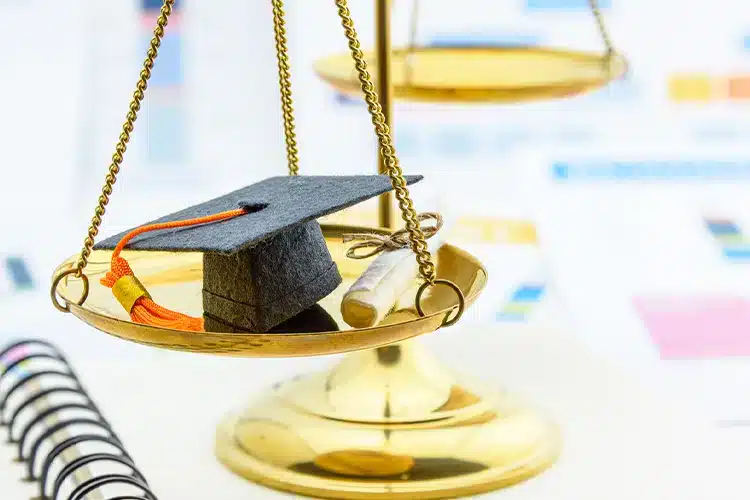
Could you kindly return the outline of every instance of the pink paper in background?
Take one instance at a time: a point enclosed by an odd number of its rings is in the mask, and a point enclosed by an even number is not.
[[[638,313],[659,351],[662,359],[698,359],[745,356],[750,356],[750,300],[737,297],[636,297],[633,302]]]

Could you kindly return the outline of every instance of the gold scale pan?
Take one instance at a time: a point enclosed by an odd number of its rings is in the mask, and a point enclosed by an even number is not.
[[[87,267],[88,291],[86,301],[81,305],[76,304],[84,291],[84,282],[71,274],[62,279],[56,290],[72,314],[97,329],[119,338],[163,349],[240,357],[296,357],[333,354],[384,346],[439,329],[445,317],[458,307],[456,295],[449,287],[436,287],[423,301],[423,317],[416,310],[414,299],[418,284],[404,294],[405,305],[392,311],[376,327],[355,329],[343,326],[337,331],[308,333],[226,333],[185,331],[133,322],[109,289],[98,281],[109,269],[111,251],[94,251]],[[181,253],[124,251],[122,255],[129,261],[134,272],[157,302],[193,316],[202,316],[203,259],[200,253]],[[449,280],[460,288],[467,306],[474,302],[486,284],[487,274],[481,263],[470,254],[452,245],[444,245],[436,255],[438,279]],[[370,263],[372,259],[350,260],[336,260],[344,282],[319,303],[338,325],[347,325],[341,317],[340,306],[343,295]],[[344,256],[343,232],[380,232],[387,235],[387,230],[321,224],[331,256]],[[69,259],[56,270],[55,277],[75,269],[77,256]]]
[[[560,437],[556,425],[509,395],[460,383],[413,343],[404,341],[454,323],[482,292],[488,280],[486,269],[474,256],[448,243],[432,256],[436,265],[432,283],[418,281],[377,327],[324,332],[252,333],[233,334],[187,331],[134,323],[99,279],[108,269],[111,251],[92,249],[151,71],[142,74],[82,253],[65,260],[55,272],[50,292],[55,306],[109,335],[158,348],[237,357],[297,357],[352,352],[330,371],[289,379],[245,409],[225,416],[217,430],[215,454],[234,473],[272,488],[320,498],[357,499],[437,499],[476,494],[507,486],[537,475],[555,462],[560,450]],[[377,52],[363,54],[346,0],[334,0],[352,55],[328,57],[316,63],[315,71],[336,90],[351,95],[368,94],[379,106],[387,141],[392,98],[439,103],[496,103],[548,99],[579,94],[599,88],[626,72],[626,61],[615,53],[594,0],[589,0],[607,50],[601,55],[544,48],[461,47],[417,48],[415,20],[408,49],[390,50],[390,0],[376,0]],[[122,254],[158,303],[198,317],[202,314],[201,292],[203,265],[202,254],[126,251]],[[339,288],[319,303],[340,325],[340,297],[371,261],[345,259],[343,234],[366,231],[387,235],[393,231],[391,196],[381,195],[380,228],[358,228],[322,223],[323,235],[344,280]],[[272,5],[287,146],[296,146],[287,132],[293,129],[290,78],[282,0],[269,0]],[[175,0],[164,1],[144,69],[152,68]],[[359,65],[376,67],[377,93],[367,70],[353,73],[352,62],[359,60]],[[297,174],[296,157],[289,156],[289,174]]]
[[[384,59],[388,62],[388,77],[391,83],[393,98],[403,101],[442,104],[489,104],[518,103],[571,97],[597,90],[627,74],[627,60],[615,51],[595,0],[590,0],[590,5],[606,48],[604,54],[537,46],[511,46],[472,44],[462,44],[439,46],[421,46],[417,45],[419,12],[419,0],[413,0],[409,41],[405,47],[393,49],[387,54],[366,53],[365,58],[369,67],[378,70],[378,61]],[[349,54],[335,54],[316,61],[314,67],[320,78],[341,94],[349,96],[361,96],[360,82]]]
[[[455,46],[451,47],[423,47],[395,49],[392,53],[393,92],[396,99],[412,102],[454,104],[516,103],[570,97],[596,90],[625,74],[627,70],[626,60],[618,55],[609,56],[550,48],[514,47]],[[343,95],[354,96],[359,94],[358,81],[350,59],[344,54],[323,58],[315,64],[316,74]],[[376,66],[376,54],[367,54],[369,65]]]

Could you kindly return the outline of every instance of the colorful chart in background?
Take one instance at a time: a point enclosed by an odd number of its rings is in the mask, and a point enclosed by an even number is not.
[[[11,285],[14,290],[19,291],[29,290],[34,288],[34,281],[26,260],[22,257],[18,256],[10,256],[5,258],[4,267],[6,281]]]
[[[496,315],[496,321],[501,322],[523,322],[527,321],[529,316],[545,296],[546,286],[542,283],[521,283],[512,293],[505,304]]]
[[[722,253],[726,258],[732,261],[750,262],[750,241],[743,233],[741,228],[736,222],[726,219],[703,219],[707,229],[717,242]]]
[[[25,257],[18,255],[6,255],[0,257],[0,295],[8,295],[27,291],[35,289],[35,280]]]
[[[721,101],[738,101],[750,99],[750,74],[738,74],[719,75],[704,73],[694,74],[674,74],[670,76],[668,82],[669,96],[672,101],[682,103],[705,103]]]
[[[158,59],[149,82],[149,91],[144,104],[144,114],[146,118],[147,139],[145,143],[147,162],[156,165],[171,165],[183,163],[186,159],[185,103],[183,97],[184,76],[183,63],[183,47],[181,21],[181,2],[177,1],[175,5],[159,49]],[[139,53],[144,53],[153,36],[153,32],[162,2],[155,0],[142,0],[141,8],[142,46]]]
[[[712,297],[665,297],[659,298],[639,297],[634,300],[635,307],[659,352],[661,358],[666,360],[685,359],[709,359],[750,356],[750,300],[736,297]]]
[[[569,161],[558,161],[553,163],[550,168],[550,173],[555,182],[613,182],[632,181],[636,182],[663,181],[691,181],[695,182],[714,181],[750,181],[750,161],[724,160],[709,161],[705,160],[683,161],[661,160],[638,161],[620,160],[592,160],[575,162]]]

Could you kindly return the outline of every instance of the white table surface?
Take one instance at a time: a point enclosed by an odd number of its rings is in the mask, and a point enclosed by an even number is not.
[[[422,342],[450,366],[468,375],[520,393],[553,416],[564,427],[565,449],[560,461],[546,473],[518,486],[489,494],[485,497],[509,500],[706,500],[746,499],[750,487],[746,474],[750,467],[750,432],[747,428],[721,429],[689,411],[687,402],[674,401],[655,388],[635,384],[633,377],[615,371],[590,355],[569,332],[551,329],[465,325],[424,337]],[[290,360],[243,360],[158,351],[110,338],[77,323],[73,318],[56,319],[59,328],[51,335],[74,362],[82,379],[162,500],[231,500],[294,498],[244,481],[225,470],[212,456],[214,427],[224,412],[243,404],[272,384],[295,373],[323,369],[339,357]],[[9,463],[12,450],[0,444],[0,489],[7,500],[27,499],[34,489],[18,482],[20,467]],[[35,321],[48,323],[50,318],[36,317]]]

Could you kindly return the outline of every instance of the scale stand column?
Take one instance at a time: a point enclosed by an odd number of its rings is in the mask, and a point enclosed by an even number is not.
[[[536,412],[506,394],[496,394],[460,384],[413,340],[400,344],[351,353],[329,371],[297,377],[276,385],[267,395],[256,400],[248,409],[227,416],[217,430],[216,455],[221,462],[240,476],[277,489],[320,498],[353,499],[439,499],[480,493],[519,482],[543,471],[555,461],[561,445],[557,428]],[[378,94],[388,125],[392,114],[392,80],[390,72],[390,0],[376,0]],[[392,197],[386,194],[379,199],[379,219],[381,227],[395,229]],[[379,169],[382,174],[383,162],[379,154]]]
[[[468,496],[514,484],[540,473],[555,461],[561,448],[558,429],[544,417],[508,394],[487,391],[462,384],[414,342],[395,346],[351,353],[330,371],[297,377],[281,383],[246,409],[226,417],[218,428],[215,451],[220,461],[238,475],[273,488],[320,498],[349,499],[436,499]]]
[[[392,0],[376,0],[375,10],[376,14],[376,32],[377,82],[377,93],[386,123],[391,130],[391,135],[393,136],[392,118],[393,106],[393,90],[391,72],[391,12]],[[393,207],[393,194],[389,192],[382,195],[379,200],[379,225],[384,228],[394,230],[396,229],[396,222]],[[377,166],[379,174],[386,174],[382,155],[378,149]]]

